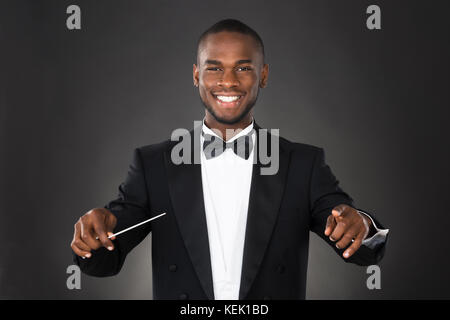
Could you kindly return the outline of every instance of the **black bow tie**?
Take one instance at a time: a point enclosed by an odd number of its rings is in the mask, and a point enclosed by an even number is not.
[[[249,157],[253,148],[253,143],[251,135],[255,129],[252,129],[247,135],[241,136],[231,142],[226,142],[217,136],[205,133],[202,130],[202,134],[204,138],[203,146],[203,150],[207,160],[218,156],[224,152],[228,148],[233,149],[234,153],[242,158],[247,160]]]

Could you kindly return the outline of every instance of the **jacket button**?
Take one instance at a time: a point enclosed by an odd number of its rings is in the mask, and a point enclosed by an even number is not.
[[[186,293],[182,293],[181,295],[180,293],[179,299],[182,300],[187,300],[188,296]]]
[[[172,272],[176,272],[177,270],[177,265],[174,264],[169,266],[169,271]]]
[[[277,269],[277,272],[281,274],[283,274],[285,271],[285,266],[283,265],[279,265]]]

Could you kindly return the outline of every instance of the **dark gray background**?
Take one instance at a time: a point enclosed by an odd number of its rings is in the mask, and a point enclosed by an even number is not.
[[[449,27],[445,1],[195,1],[33,1],[1,1],[0,40],[1,67],[0,74],[1,177],[0,204],[0,298],[94,298],[147,299],[152,298],[150,236],[130,254],[121,273],[116,277],[99,279],[82,275],[82,289],[71,291],[66,288],[66,267],[72,263],[70,247],[74,222],[91,207],[102,206],[117,195],[117,188],[124,178],[134,147],[166,140],[174,128],[192,128],[193,121],[202,119],[204,111],[191,80],[197,38],[205,29],[220,19],[230,17],[240,19],[255,29],[264,39],[270,71],[268,88],[261,90],[254,117],[262,127],[280,128],[280,134],[290,140],[324,147],[331,168],[359,207],[373,212],[392,231],[385,257],[381,264],[382,290],[369,291],[366,287],[366,268],[344,263],[318,236],[312,235],[308,276],[307,299],[373,299],[450,298],[449,217],[447,202],[449,191],[449,143],[446,125],[449,118]],[[66,7],[77,3],[82,9],[82,31],[69,31],[66,27]],[[382,8],[382,31],[366,30],[366,7],[376,3]]]

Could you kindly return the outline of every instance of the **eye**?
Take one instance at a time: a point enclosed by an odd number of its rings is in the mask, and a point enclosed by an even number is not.
[[[246,66],[244,67],[238,67],[238,70],[241,71],[250,71],[253,69],[250,67]]]
[[[207,68],[207,70],[212,71],[218,71],[221,69],[217,67],[209,67],[211,68]]]

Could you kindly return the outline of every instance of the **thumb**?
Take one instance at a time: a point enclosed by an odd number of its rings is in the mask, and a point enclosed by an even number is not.
[[[113,236],[113,232],[109,232],[111,231],[107,232],[107,235],[110,240],[115,240],[116,238],[117,237]]]
[[[106,221],[106,225],[107,233],[108,237],[111,237],[110,239],[113,240],[117,239],[115,238],[117,237],[112,237],[114,229],[117,223],[117,221],[116,217],[112,214],[110,214],[109,216],[108,214]]]
[[[107,216],[106,214],[105,222],[106,228],[108,232],[113,232],[115,227],[116,227],[117,221],[117,217],[116,219],[115,215],[110,212],[108,212]]]

